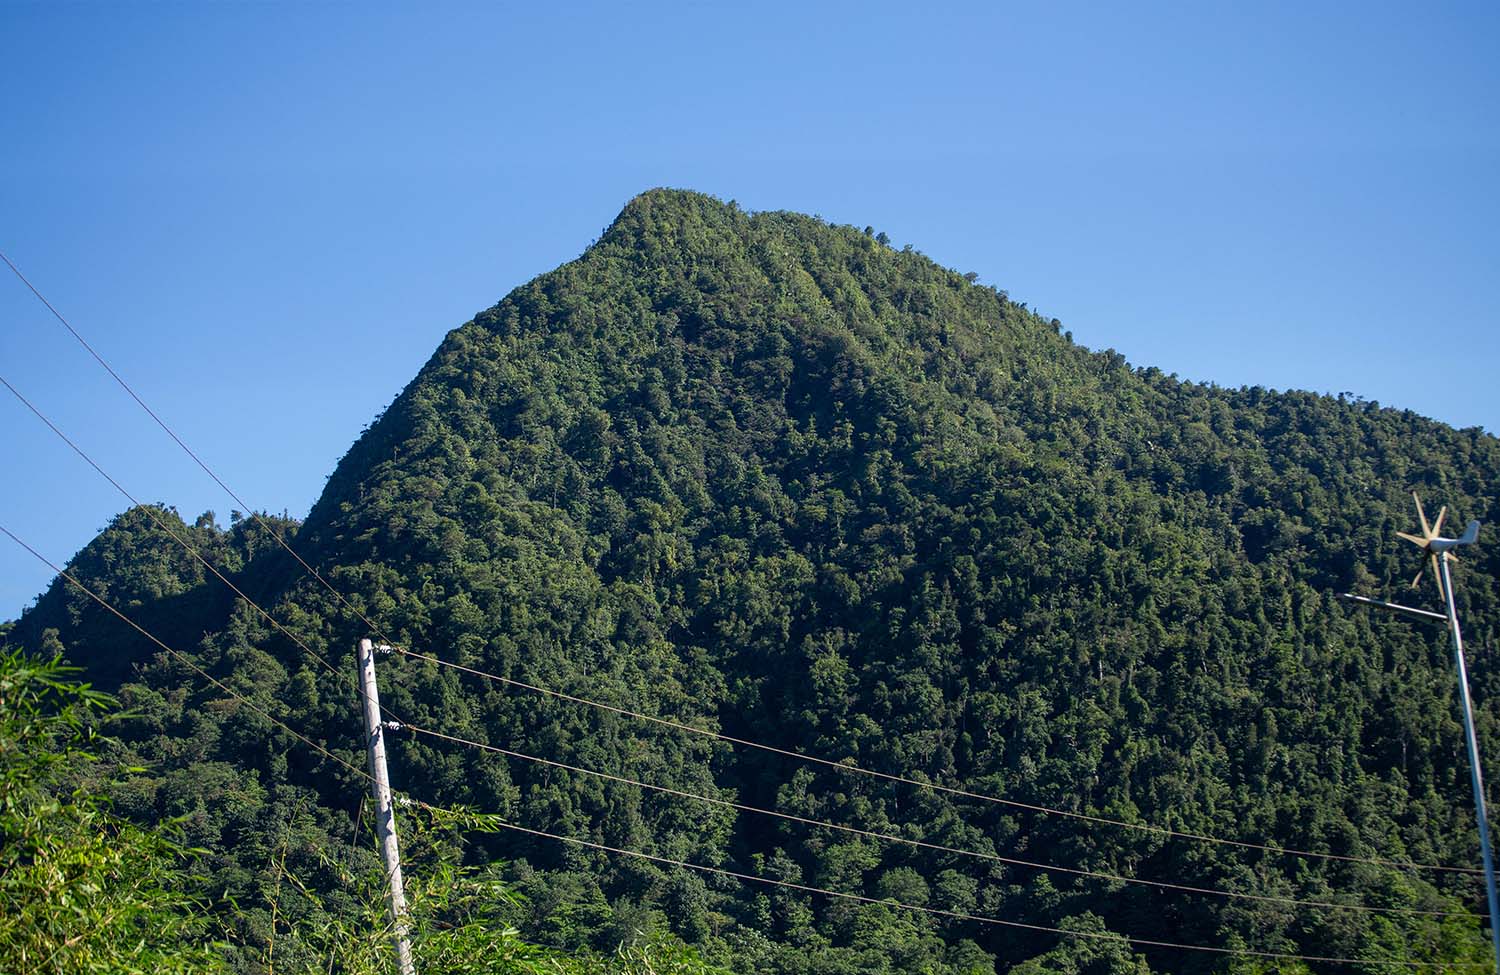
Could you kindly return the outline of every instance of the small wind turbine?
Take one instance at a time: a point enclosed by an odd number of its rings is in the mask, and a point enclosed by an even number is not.
[[[1443,538],[1439,533],[1448,509],[1442,506],[1435,522],[1429,526],[1419,497],[1413,492],[1422,533],[1396,532],[1399,537],[1416,545],[1428,554],[1433,575],[1446,611],[1439,613],[1345,593],[1341,597],[1360,603],[1417,617],[1445,621],[1450,632],[1471,769],[1471,779],[1478,820],[1480,844],[1486,880],[1491,934],[1498,972],[1500,972],[1500,895],[1497,888],[1478,747],[1461,634],[1453,589],[1450,564],[1457,558],[1450,551],[1455,548],[1472,545],[1477,541],[1480,525],[1477,520],[1469,522],[1463,535],[1457,538]],[[1425,567],[1413,579],[1412,588],[1419,586]]]
[[[1446,505],[1442,507],[1435,521],[1429,527],[1419,496],[1413,491],[1413,496],[1422,530],[1421,536],[1397,531],[1397,536],[1408,541],[1429,552],[1433,577],[1439,588],[1440,598],[1446,599],[1445,581],[1439,565],[1440,557],[1454,547],[1473,544],[1477,539],[1480,523],[1476,520],[1469,523],[1464,534],[1456,539],[1446,539],[1438,536],[1447,512]],[[1418,588],[1426,568],[1418,571],[1411,584],[1412,589]],[[1456,555],[1446,555],[1447,560],[1456,560]]]

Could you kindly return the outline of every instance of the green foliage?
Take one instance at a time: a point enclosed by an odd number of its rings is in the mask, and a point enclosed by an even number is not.
[[[295,806],[284,821],[266,869],[259,905],[245,912],[230,902],[216,910],[193,891],[202,881],[191,871],[198,852],[180,844],[181,822],[148,830],[112,814],[89,784],[100,763],[93,746],[109,744],[96,731],[113,699],[71,679],[73,668],[3,650],[0,661],[0,971],[32,973],[213,973],[243,968],[259,972],[337,972],[349,975],[384,975],[394,969],[392,930],[384,902],[385,879],[379,868],[355,873],[317,847],[307,848],[309,817]],[[556,951],[528,943],[505,921],[521,901],[499,878],[458,864],[457,843],[462,832],[495,830],[493,817],[424,808],[406,822],[411,872],[409,930],[419,970],[430,975],[609,975],[716,975],[690,947],[661,933],[622,943],[613,956]],[[317,890],[329,877],[336,878],[329,895]],[[125,769],[122,784],[142,770]]]
[[[658,933],[627,939],[610,955],[550,948],[527,942],[510,922],[524,909],[523,899],[491,869],[481,870],[458,863],[462,835],[497,830],[495,817],[409,805],[400,826],[405,838],[403,856],[408,904],[406,924],[416,969],[426,975],[716,975],[724,975],[678,939]],[[289,832],[275,858],[269,902],[271,928],[256,962],[266,970],[337,972],[346,975],[383,975],[396,969],[394,928],[386,902],[385,878],[380,871],[352,875],[339,871],[338,892],[349,895],[358,908],[352,911],[334,911],[316,888],[316,877],[300,875],[288,857],[291,836]],[[337,870],[337,865],[325,860],[319,865]]]
[[[696,194],[657,190],[634,199],[594,247],[451,332],[417,377],[342,459],[304,525],[275,524],[392,641],[463,664],[789,749],[1079,813],[1347,855],[1469,864],[1476,844],[1449,662],[1437,634],[1342,606],[1331,591],[1391,592],[1416,569],[1391,533],[1410,526],[1409,489],[1450,507],[1453,520],[1492,519],[1500,476],[1500,441],[1360,400],[1196,385],[1074,346],[1057,322],[880,237],[790,213],[749,214]],[[468,804],[521,824],[660,855],[950,910],[1053,926],[1094,925],[1144,938],[1362,958],[1482,959],[1478,923],[1180,896],[864,841],[415,738],[394,747],[394,780],[432,804]],[[1483,908],[1470,879],[1181,843],[842,775],[474,680],[412,660],[392,660],[381,672],[383,700],[411,722],[621,776],[935,843],[1253,894],[1434,910]],[[268,917],[282,847],[311,895],[304,910],[320,924],[351,924],[369,904],[338,879],[370,870],[369,852],[348,843],[363,786],[78,603],[58,583],[10,636],[35,649],[47,638],[119,692],[133,714],[119,732],[148,774],[114,790],[120,810],[144,822],[180,815],[214,885],[240,902],[255,946],[296,925]],[[1230,970],[1240,961],[1030,934],[736,883],[500,831],[476,838],[463,863],[527,897],[500,915],[527,937],[609,958],[637,937],[679,936],[716,964],[757,973],[1030,970]],[[358,765],[361,730],[348,676],[328,674],[195,567],[141,512],[126,512],[74,560],[87,581],[126,601],[220,679]],[[206,519],[185,532],[304,641],[347,672],[362,623],[279,553],[250,520],[221,531]],[[1463,565],[1458,594],[1472,645],[1494,647],[1500,618],[1500,548],[1482,545]],[[1500,672],[1476,653],[1472,676],[1488,764],[1500,761]]]
[[[228,970],[211,942],[208,916],[191,892],[186,867],[192,855],[172,828],[144,829],[114,815],[91,792],[65,789],[68,779],[93,762],[98,714],[110,704],[110,698],[70,679],[70,670],[57,660],[30,659],[16,652],[0,650],[0,971],[36,973],[190,973]]]
[[[1130,945],[1108,930],[1101,918],[1089,913],[1080,917],[1064,919],[1059,926],[1067,931],[1078,932],[1081,936],[1064,940],[1054,949],[1011,968],[1014,975],[1149,975],[1150,970],[1144,959],[1132,952]]]

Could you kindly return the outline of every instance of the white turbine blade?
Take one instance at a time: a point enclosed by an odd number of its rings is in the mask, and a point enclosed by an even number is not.
[[[1440,533],[1447,511],[1446,505],[1441,507],[1439,514],[1432,527],[1432,535],[1436,536]]]
[[[1422,548],[1427,547],[1428,539],[1408,533],[1402,532],[1396,532],[1397,536],[1402,539],[1406,540]]]
[[[1428,523],[1418,494],[1414,491],[1412,495],[1415,502],[1424,536],[1430,538],[1432,533],[1428,526]]]

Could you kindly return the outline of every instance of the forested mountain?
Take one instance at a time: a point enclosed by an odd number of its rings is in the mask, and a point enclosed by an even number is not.
[[[535,685],[861,768],[1090,816],[1347,857],[1473,866],[1478,845],[1443,633],[1349,608],[1331,595],[1347,589],[1433,602],[1432,584],[1407,592],[1419,554],[1393,537],[1413,527],[1412,489],[1457,521],[1491,518],[1500,479],[1500,440],[1362,400],[1192,384],[1074,344],[1059,323],[877,234],[790,213],[751,213],[695,193],[655,190],[636,197],[582,257],[526,284],[449,334],[421,372],[341,460],[305,523],[182,524],[173,511],[126,511],[71,563],[81,578],[288,724],[363,765],[351,650],[362,635]],[[382,698],[407,722],[579,767],[912,840],[1080,869],[1274,898],[1227,899],[1022,867],[778,820],[412,735],[393,740],[394,784],[427,803],[470,806],[524,826],[670,858],[969,915],[1164,941],[1374,960],[1485,961],[1488,943],[1476,919],[1418,912],[1483,910],[1482,887],[1468,874],[1277,854],[1067,818],[798,762],[398,656],[381,660]],[[551,945],[610,947],[642,930],[669,930],[732,970],[750,972],[1171,972],[1299,970],[1298,964],[1068,938],[756,885],[500,831],[466,848],[527,898],[508,915],[526,936]],[[189,841],[209,849],[212,884],[240,899],[247,928],[269,936],[262,871],[278,843],[309,862],[348,845],[365,786],[138,640],[58,580],[8,636],[19,647],[60,648],[132,709],[118,732],[147,772],[117,788],[116,808],[142,820],[185,814]],[[1500,771],[1500,673],[1492,664],[1500,613],[1500,548],[1481,543],[1456,571],[1488,766]],[[163,518],[342,674],[326,672],[165,536]],[[283,553],[265,533],[276,530],[350,602],[352,612]],[[1389,912],[1292,905],[1275,897],[1409,910]]]

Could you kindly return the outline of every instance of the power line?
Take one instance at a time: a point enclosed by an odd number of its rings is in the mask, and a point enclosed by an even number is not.
[[[1453,873],[1482,874],[1481,870],[1471,867],[1456,867],[1444,864],[1422,864],[1377,856],[1352,856],[1341,853],[1322,853],[1311,850],[1288,849],[1267,844],[1191,832],[1143,823],[1126,822],[1122,820],[1054,808],[1047,805],[1034,804],[966,790],[892,774],[810,755],[727,735],[648,715],[574,696],[490,673],[486,673],[433,657],[404,649],[403,653],[428,660],[497,681],[578,703],[612,711],[693,733],[748,747],[755,748],[799,760],[838,769],[845,774],[857,774],[940,792],[980,801],[989,802],[1055,816],[1062,816],[1094,823],[1145,832],[1204,843],[1217,843],[1287,856],[1304,856],[1335,861],[1352,862],[1404,868],[1408,870],[1438,870]],[[336,597],[341,604],[363,622],[369,630],[387,643],[396,643],[352,603],[287,543],[285,539],[270,527],[263,518],[200,458],[145,402],[93,347],[55,306],[33,285],[4,252],[0,252],[0,259],[46,308],[95,360],[145,412],[209,477],[254,518],[257,523],[310,574]]]
[[[392,913],[397,935],[397,950],[403,973],[413,972],[404,918],[405,911],[401,891],[401,877],[390,807],[391,799],[386,777],[384,754],[379,745],[378,729],[371,755],[371,773],[364,772],[274,717],[211,676],[184,654],[169,646],[129,618],[64,570],[43,557],[36,550],[0,524],[0,530],[112,613],[245,706],[264,717],[306,744],[373,783],[375,787],[379,827],[385,847],[387,876],[392,878]],[[380,727],[379,703],[375,698],[373,690],[365,696],[366,721]],[[369,640],[361,640],[362,651],[372,655]]]
[[[862,903],[885,906],[916,913],[923,913],[961,921],[1026,930],[1036,932],[1140,946],[1289,961],[1301,961],[1335,964],[1419,968],[1469,967],[1489,968],[1489,962],[1433,962],[1402,960],[1376,960],[1307,955],[1170,942],[1109,933],[1069,930],[1043,925],[982,916],[832,890],[669,858],[533,829],[499,820],[496,825],[512,831],[657,863],[731,878],[744,882],[752,882]]]
[[[1,524],[0,531],[36,558],[108,611],[166,652],[237,701],[329,759],[367,780],[371,778],[368,773],[330,751],[325,747],[293,729],[204,670],[187,655],[169,646],[93,591],[64,569],[53,562]]]
[[[1290,897],[1239,892],[1130,877],[1036,861],[1027,860],[913,839],[907,837],[824,821],[785,812],[644,782],[626,777],[536,756],[414,725],[404,724],[402,730],[475,748],[512,758],[583,774],[660,793],[812,826],[830,829],[873,839],[1044,871],[1064,873],[1096,879],[1204,895],[1297,906],[1388,914],[1447,917],[1452,916],[1482,920],[1489,916],[1465,911],[1429,910],[1399,907],[1387,907],[1308,900]]]
[[[496,825],[522,833],[686,869],[825,896],[965,921],[1079,938],[1108,941],[1150,947],[1285,960],[1295,960],[1336,964],[1422,967],[1450,966],[1456,963],[1339,958],[1178,943],[1096,932],[1073,931],[1042,925],[981,916],[831,890],[652,855],[497,821]],[[367,780],[370,775],[284,723],[201,668],[192,659],[159,639],[0,523],[0,531],[123,622],[229,696],[327,758]],[[1479,966],[1483,963],[1457,963],[1466,967]]]
[[[16,276],[111,377],[202,470],[232,498],[310,575],[335,596],[338,601],[388,644],[394,642],[380,634],[379,628],[372,622],[308,563],[277,533],[263,520],[259,514],[221,479],[136,392],[85,339],[77,330],[4,253],[0,251],[0,257]]]
[[[342,676],[336,666],[312,649],[245,593],[233,582],[203,557],[199,550],[176,532],[158,516],[152,506],[143,504],[50,420],[47,416],[1,375],[0,381],[11,394],[26,407],[53,433],[136,507],[144,511],[153,523],[186,551],[240,598],[253,608],[275,628],[336,677]],[[400,719],[386,708],[381,709],[395,720]],[[363,690],[355,686],[356,692],[363,696]]]
[[[398,938],[397,950],[403,972],[411,973],[410,948],[403,919],[405,911],[401,896],[399,856],[396,852],[394,833],[386,831],[390,826],[390,793],[385,781],[384,757],[377,744],[371,758],[372,774],[361,770],[273,716],[210,675],[184,654],[166,644],[81,583],[78,579],[46,558],[1,524],[0,531],[6,535],[110,612],[243,705],[264,717],[310,747],[375,784],[378,803],[382,804],[387,826],[382,828],[383,842],[388,843],[387,876],[394,876],[392,891],[392,911]],[[372,695],[365,695],[367,721],[379,725],[379,705]],[[362,648],[369,648],[369,640],[362,640]]]
[[[996,797],[868,769],[726,735],[584,699],[469,668],[404,649],[402,653],[518,687],[721,740],[837,769],[847,774],[857,774],[995,804],[1180,839],[1214,843],[1282,855],[1412,869],[1482,875],[1482,871],[1469,867],[1417,863],[1377,857],[1362,857],[1284,848],[1138,823],[1134,823]],[[188,456],[254,519],[295,561],[386,644],[395,644],[386,634],[308,563],[207,465],[110,365],[2,251],[0,259],[95,360]]]
[[[964,798],[1097,824],[1124,828],[1179,839],[1212,843],[1282,855],[1401,868],[1451,872],[1469,875],[1482,875],[1482,871],[1473,868],[1434,864],[1425,864],[1373,857],[1365,857],[1285,848],[1119,820],[1018,801],[869,769],[856,765],[805,754],[592,700],[480,670],[423,653],[397,648],[398,653],[511,686],[736,745],[743,746],[830,768],[845,774],[860,775]]]

